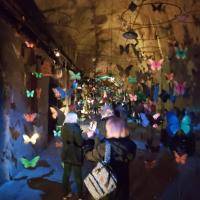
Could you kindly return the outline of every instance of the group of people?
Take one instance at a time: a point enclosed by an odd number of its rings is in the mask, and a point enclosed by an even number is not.
[[[114,110],[108,106],[104,106],[101,112],[101,120],[97,122],[97,128],[94,130],[90,130],[84,137],[81,129],[78,123],[78,115],[74,111],[69,112],[65,114],[58,109],[54,107],[50,108],[53,118],[57,120],[57,124],[62,126],[62,146],[62,154],[61,154],[64,165],[63,182],[63,187],[64,193],[63,200],[68,199],[72,197],[70,182],[70,177],[72,173],[73,173],[76,186],[77,190],[76,194],[74,194],[77,199],[83,199],[83,186],[82,167],[85,160],[88,160],[96,163],[104,160],[106,148],[106,142],[109,142],[111,147],[110,162],[110,166],[115,174],[117,181],[117,186],[115,190],[111,193],[105,197],[105,199],[114,200],[129,199],[129,162],[135,158],[136,152],[136,146],[134,142],[130,139],[128,130],[127,125],[125,120],[119,116],[116,116]]]

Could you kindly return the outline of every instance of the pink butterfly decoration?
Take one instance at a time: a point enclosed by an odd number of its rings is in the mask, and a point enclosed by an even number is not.
[[[137,95],[131,94],[129,94],[130,101],[132,102],[135,101],[133,102],[137,101]]]
[[[24,114],[24,117],[27,122],[33,122],[35,119],[37,115],[36,113],[33,113],[29,114]]]
[[[174,90],[177,95],[180,96],[184,95],[185,93],[186,82],[180,83],[179,83],[176,81],[174,81]]]
[[[160,113],[157,113],[153,115],[154,120],[156,120],[160,117]]]
[[[189,15],[185,14],[186,15],[181,15],[177,17],[178,21],[181,22],[186,22],[189,17]]]
[[[150,65],[152,71],[156,71],[160,70],[164,61],[164,59],[162,59],[158,61],[150,59],[149,58],[148,62]]]

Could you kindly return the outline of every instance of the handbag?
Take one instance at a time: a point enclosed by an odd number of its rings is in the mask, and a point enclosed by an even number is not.
[[[111,168],[109,165],[111,154],[111,146],[110,142],[106,140],[105,145],[105,152],[104,161],[102,161],[98,162],[96,166],[88,175],[84,180],[84,182],[91,195],[92,195],[95,200],[98,200],[106,196],[115,190],[117,186],[117,181],[116,177]]]

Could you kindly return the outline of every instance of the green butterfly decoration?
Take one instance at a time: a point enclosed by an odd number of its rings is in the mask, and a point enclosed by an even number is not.
[[[113,78],[111,76],[107,75],[101,75],[103,76],[99,76],[95,79],[98,81],[101,80],[107,80]]]
[[[134,84],[137,83],[137,78],[135,77],[128,77],[128,81],[130,84]]]
[[[34,75],[37,79],[38,77],[38,79],[43,77],[43,74],[42,73],[34,72],[31,74]]]
[[[61,137],[61,126],[57,126],[56,129],[57,130],[53,130],[54,136],[55,137]]]
[[[187,48],[183,49],[177,48],[175,48],[176,54],[176,58],[179,59],[186,59],[187,57]]]
[[[147,97],[146,97],[144,93],[140,91],[137,91],[136,93],[137,97],[137,101],[140,102],[145,102]]]
[[[81,80],[80,72],[79,71],[76,75],[74,72],[70,70],[69,69],[70,80]]]
[[[64,169],[64,162],[61,162],[61,165]]]
[[[33,98],[35,93],[35,91],[33,90],[26,90],[26,96],[29,98]]]
[[[24,167],[25,168],[32,168],[36,167],[37,164],[40,159],[40,156],[37,156],[35,157],[31,160],[30,161],[24,158],[21,158],[20,160]]]

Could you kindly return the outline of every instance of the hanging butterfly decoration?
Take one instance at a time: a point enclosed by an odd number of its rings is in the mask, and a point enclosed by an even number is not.
[[[159,95],[159,87],[160,89],[159,84],[155,84],[154,86],[153,84],[153,101],[156,102],[158,101]]]
[[[27,98],[33,98],[35,93],[35,91],[33,90],[26,90],[26,94]]]
[[[32,75],[36,77],[38,79],[39,79],[43,77],[43,74],[41,73],[36,72],[32,72]]]
[[[153,12],[157,12],[155,11],[161,12],[165,12],[165,7],[164,3],[153,3],[151,4]]]
[[[176,81],[174,81],[174,91],[177,96],[183,96],[185,94],[186,86],[186,82],[180,83],[179,83]]]
[[[151,113],[148,117],[151,123],[151,126],[154,128],[158,128],[159,126],[160,125],[161,125],[163,121],[160,113],[156,113],[152,115]]]
[[[130,101],[132,102],[136,102],[137,100],[137,95],[133,94],[129,94]]]
[[[20,135],[19,131],[18,131],[14,128],[13,127],[9,127],[10,132],[12,137],[12,139],[17,140]]]
[[[168,73],[170,74],[165,73],[165,77],[168,82],[171,82],[174,78],[174,73]]]
[[[179,155],[176,151],[173,151],[176,163],[179,164],[183,165],[186,164],[187,159],[188,155],[186,154]]]
[[[121,56],[123,53],[129,54],[129,44],[125,45],[127,46],[119,45],[120,52]]]
[[[142,91],[138,91],[135,93],[137,96],[137,102],[145,102],[147,97],[146,96]]]
[[[159,96],[164,104],[165,103],[169,100],[167,99],[170,99],[170,94],[165,90],[163,88]]]
[[[191,119],[189,115],[185,114],[181,121],[180,123],[180,121],[176,114],[173,112],[168,112],[166,116],[167,118],[167,126],[166,128],[168,133],[173,136],[177,134],[177,133],[181,131],[183,133],[186,135],[188,135],[190,133],[191,129]]]
[[[130,44],[134,53],[136,56],[139,62],[142,63],[142,57],[141,53],[139,49],[137,49],[138,42],[137,40],[136,44]]]
[[[24,42],[27,48],[34,48],[34,44],[32,42],[26,41]]]
[[[73,91],[73,90],[71,87],[69,90],[65,91],[60,87],[55,87],[57,88],[52,88],[53,91],[56,98],[59,100],[61,99],[62,100],[69,96],[71,96],[71,95]]]
[[[184,50],[183,48],[175,47],[176,58],[179,59],[183,59],[183,60],[187,58],[187,50],[188,50],[185,46]]]
[[[36,88],[36,95],[37,99],[40,99],[42,90],[41,88]]]
[[[107,80],[108,80],[112,78],[112,76],[108,75],[101,75],[103,76],[98,76],[94,79],[97,81],[104,80],[102,81]]]
[[[150,64],[150,67],[152,71],[159,71],[161,68],[164,61],[164,59],[162,59],[158,61],[150,59],[148,60],[148,64]]]
[[[39,159],[40,161],[40,156],[37,156],[35,157],[31,160],[26,160],[28,159],[22,158],[20,160],[21,162],[25,169],[26,168],[35,168],[38,163]]]
[[[177,18],[176,18],[179,22],[186,23],[190,16],[188,14],[185,14],[177,16]]]
[[[31,137],[27,136],[29,135],[23,134],[24,143],[27,144],[29,143],[36,144],[38,137],[39,139],[39,134],[38,133],[34,133]]]
[[[144,127],[146,127],[150,125],[150,122],[148,118],[145,113],[141,112],[142,113],[138,113],[136,117],[136,122]]]
[[[136,84],[137,82],[137,77],[128,77],[128,82],[131,84]]]
[[[79,72],[75,74],[73,71],[69,70],[70,80],[81,80],[80,72]]]
[[[27,122],[33,122],[35,119],[37,115],[37,113],[32,113],[28,114],[29,113],[25,114],[24,113],[24,117]]]
[[[146,169],[149,170],[155,168],[157,164],[157,161],[155,160],[145,160],[144,163]]]
[[[60,126],[56,126],[56,130],[53,130],[54,137],[61,137],[61,132],[62,134],[61,130],[61,127]]]
[[[122,77],[126,76],[127,78],[130,74],[131,70],[133,67],[133,65],[130,65],[125,68],[125,69],[120,65],[116,64],[118,65],[116,65],[119,72],[119,75]]]

